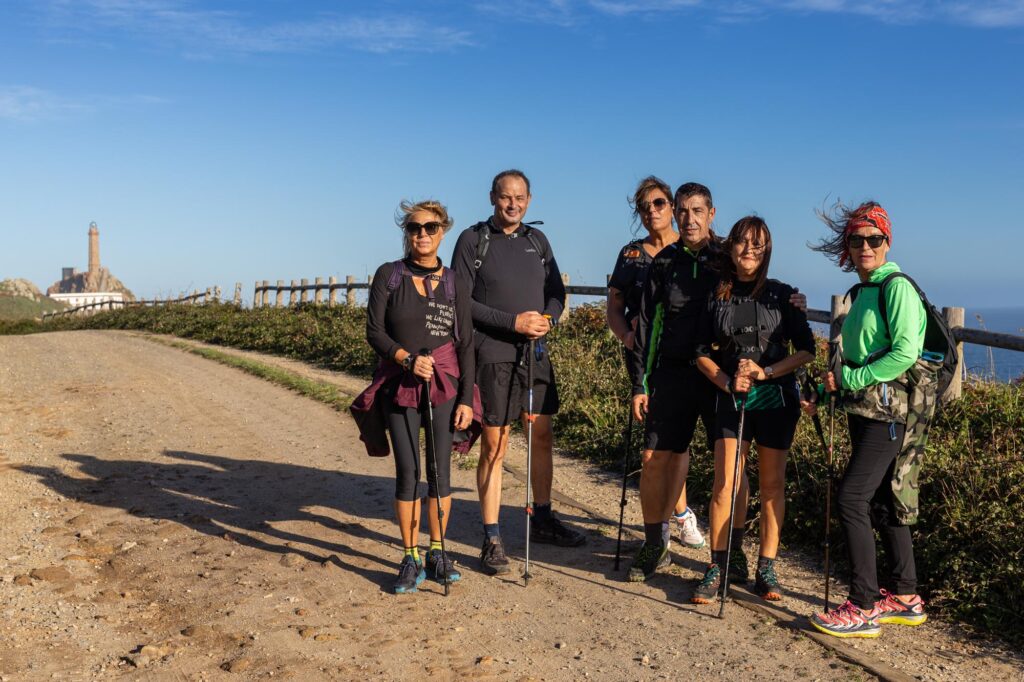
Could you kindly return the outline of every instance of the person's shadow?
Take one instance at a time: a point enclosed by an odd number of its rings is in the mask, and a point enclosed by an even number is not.
[[[224,537],[263,551],[281,554],[294,553],[312,562],[334,564],[390,591],[397,563],[392,547],[401,543],[396,529],[389,535],[365,526],[363,519],[393,520],[394,478],[327,470],[287,463],[231,457],[176,450],[164,450],[165,461],[107,460],[92,454],[66,453],[61,457],[78,464],[78,472],[91,478],[70,477],[58,468],[24,465],[18,468],[32,474],[61,495],[90,504],[122,509],[135,516],[172,521],[209,536]],[[475,545],[479,511],[477,503],[453,496],[452,515],[447,538]],[[283,527],[295,522],[315,523],[332,532],[302,536]],[[381,550],[374,554],[359,550],[350,540],[356,538],[381,543]],[[449,550],[462,565],[477,558]],[[338,510],[341,519],[317,512],[317,508]]]

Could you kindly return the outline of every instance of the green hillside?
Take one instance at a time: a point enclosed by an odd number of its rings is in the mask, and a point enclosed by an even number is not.
[[[46,298],[36,301],[20,296],[13,296],[0,292],[0,320],[11,320],[28,319],[40,317],[42,313],[65,309],[65,304]]]

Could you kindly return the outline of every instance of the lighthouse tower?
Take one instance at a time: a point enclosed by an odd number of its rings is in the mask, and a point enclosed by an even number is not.
[[[89,236],[89,248],[88,273],[93,276],[98,276],[100,268],[99,247],[99,232],[95,222],[91,222],[88,234]]]

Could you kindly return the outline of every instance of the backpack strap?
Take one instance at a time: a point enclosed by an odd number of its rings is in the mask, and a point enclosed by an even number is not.
[[[479,270],[485,260],[490,244],[490,231],[488,222],[482,222],[477,224],[474,228],[478,235],[478,241],[476,253],[476,257],[474,263],[474,270]]]
[[[402,260],[397,260],[392,263],[393,269],[387,283],[387,290],[389,294],[395,290],[400,285],[402,278],[408,273],[407,269]]]
[[[543,251],[537,237],[534,233],[533,228],[527,225],[525,229],[524,236],[529,241],[536,251],[545,270],[545,274],[548,275],[549,269],[547,261],[543,254]]]

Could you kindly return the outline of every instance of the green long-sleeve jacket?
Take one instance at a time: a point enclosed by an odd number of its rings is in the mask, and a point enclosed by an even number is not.
[[[914,364],[922,352],[927,321],[923,304],[920,297],[910,282],[900,276],[886,286],[885,292],[891,340],[886,333],[886,326],[879,309],[877,290],[870,288],[862,289],[854,301],[842,327],[843,357],[859,367],[843,366],[841,383],[844,390],[855,391],[874,385],[895,380]],[[871,272],[869,283],[878,284],[891,273],[901,271],[897,263],[889,262]],[[867,362],[872,355],[888,348],[890,350],[871,362]]]

